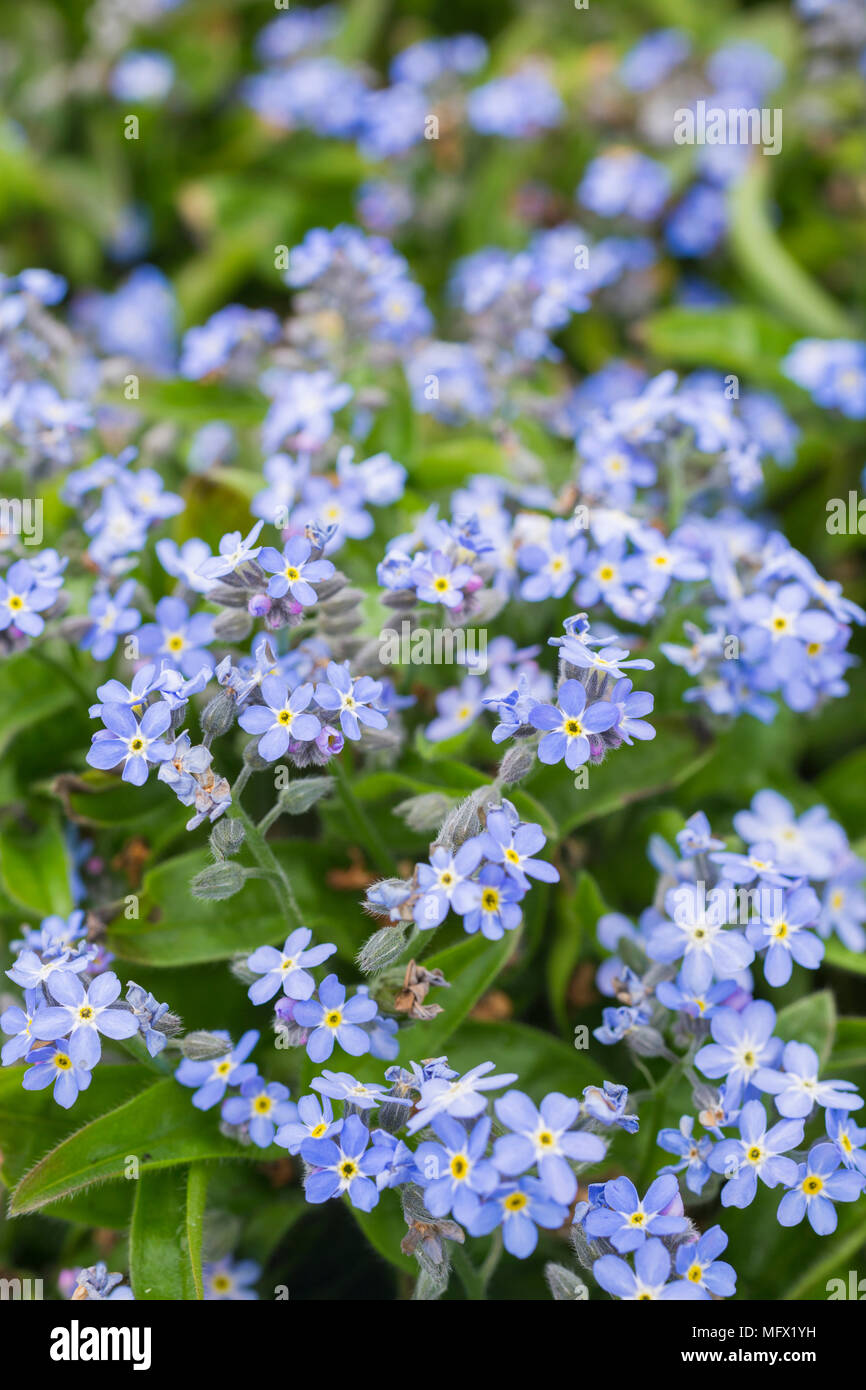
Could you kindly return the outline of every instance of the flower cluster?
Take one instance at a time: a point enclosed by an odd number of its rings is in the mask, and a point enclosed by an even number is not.
[[[540,824],[522,821],[511,801],[489,802],[467,817],[452,812],[431,848],[429,862],[417,864],[411,880],[385,880],[369,888],[365,905],[368,911],[394,924],[412,922],[423,931],[439,927],[451,911],[461,917],[464,929],[469,935],[479,933],[489,940],[500,940],[506,931],[516,929],[523,917],[519,904],[535,880],[548,883],[560,881],[557,868],[537,856],[547,841]],[[483,830],[461,837],[460,824],[483,823]]]
[[[10,1005],[0,1016],[0,1030],[10,1038],[3,1046],[0,1058],[4,1067],[23,1061],[28,1066],[21,1079],[25,1090],[40,1090],[52,1086],[54,1100],[65,1109],[72,1107],[80,1092],[90,1087],[93,1069],[102,1057],[102,1038],[118,1042],[139,1036],[152,1057],[159,1054],[178,1025],[165,1006],[131,980],[124,1000],[120,1000],[121,982],[109,968],[111,956],[90,939],[84,912],[76,909],[67,919],[50,915],[12,946],[17,958],[5,975],[23,990],[23,1004]]]
[[[677,835],[677,851],[656,839],[650,854],[663,875],[658,905],[644,911],[637,928],[616,913],[599,919],[600,944],[614,952],[599,969],[598,987],[618,1004],[607,1009],[596,1037],[606,1045],[623,1039],[638,1057],[664,1056],[690,1077],[698,1113],[659,1133],[658,1144],[677,1158],[662,1174],[684,1173],[688,1190],[699,1194],[715,1175],[722,1175],[721,1205],[746,1207],[755,1199],[758,1183],[785,1189],[777,1213],[782,1226],[797,1224],[805,1215],[818,1235],[836,1229],[835,1201],[855,1201],[866,1184],[865,1132],[850,1117],[864,1103],[853,1082],[821,1078],[823,1060],[811,1044],[777,1036],[777,1012],[769,1001],[755,997],[753,966],[760,956],[767,985],[786,985],[796,965],[813,971],[822,960],[826,940],[835,934],[849,952],[866,949],[866,899],[861,888],[866,864],[851,850],[843,829],[818,805],[797,818],[790,803],[776,792],[763,790],[733,820],[744,847],[731,846],[713,834],[705,814],[695,813]],[[814,1133],[809,1148],[804,1147],[806,1125],[817,1115],[826,1129]],[[772,1096],[780,1121],[770,1125],[763,1098]],[[678,1058],[663,1041],[666,1032],[687,1051]],[[714,1091],[693,1070],[721,1086]],[[585,1230],[592,1235],[594,1218],[588,1216]],[[736,1139],[724,1133],[734,1126],[740,1131]]]

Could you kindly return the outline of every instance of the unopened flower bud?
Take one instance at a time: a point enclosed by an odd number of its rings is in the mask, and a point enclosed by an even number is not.
[[[279,803],[282,810],[289,814],[298,815],[307,811],[319,800],[329,795],[334,787],[334,780],[327,776],[311,776],[294,780],[280,792]]]
[[[564,1266],[549,1262],[544,1266],[544,1275],[554,1301],[584,1301],[588,1299],[588,1289],[576,1273]]]
[[[395,806],[394,812],[402,818],[410,829],[421,832],[431,831],[438,828],[454,805],[453,798],[442,792],[430,792],[411,797]]]
[[[210,837],[210,842],[213,852],[220,858],[231,858],[239,852],[243,844],[245,836],[245,829],[243,823],[237,819],[224,818],[216,823]]]
[[[204,735],[209,738],[220,737],[228,731],[234,723],[236,711],[236,703],[234,695],[227,689],[221,689],[209,702],[202,713],[200,723]]]
[[[272,601],[265,592],[264,594],[255,594],[250,598],[247,606],[247,610],[250,615],[255,618],[265,616],[270,610]]]
[[[357,965],[364,974],[378,974],[399,958],[404,948],[404,930],[399,926],[387,926],[374,933],[363,945],[357,956]]]
[[[522,780],[531,770],[535,761],[535,754],[533,749],[528,747],[524,744],[515,744],[507,750],[500,765],[498,779],[505,785],[513,785]]]
[[[248,873],[239,865],[229,861],[224,861],[208,867],[195,876],[190,883],[190,890],[193,897],[199,900],[210,901],[219,901],[229,898],[241,890]]]
[[[214,637],[221,642],[234,643],[242,641],[249,635],[252,627],[252,619],[247,610],[238,608],[225,611],[216,616],[213,625]]]
[[[231,1052],[231,1044],[228,1040],[206,1030],[197,1030],[187,1034],[181,1041],[180,1046],[183,1055],[191,1061],[205,1061],[215,1059]]]

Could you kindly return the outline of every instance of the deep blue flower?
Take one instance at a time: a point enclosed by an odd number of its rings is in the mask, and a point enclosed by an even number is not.
[[[604,1183],[604,1204],[587,1214],[584,1224],[587,1236],[608,1238],[621,1254],[636,1249],[651,1235],[662,1236],[676,1234],[687,1229],[688,1223],[682,1212],[682,1205],[676,1177],[669,1173],[656,1178],[647,1191],[645,1197],[641,1199],[633,1183],[625,1176]]]
[[[282,1126],[294,1118],[298,1108],[290,1101],[288,1088],[279,1083],[267,1083],[260,1076],[252,1076],[242,1083],[239,1095],[225,1100],[222,1107],[222,1118],[231,1125],[247,1125],[251,1140],[260,1148],[266,1148],[273,1142],[277,1126]]]
[[[660,1239],[652,1238],[635,1250],[634,1271],[626,1261],[614,1255],[605,1255],[596,1260],[592,1267],[593,1276],[602,1288],[616,1298],[627,1301],[668,1300],[707,1300],[711,1295],[699,1284],[683,1278],[668,1282],[671,1271],[671,1256]]]
[[[352,1114],[345,1121],[339,1135],[333,1139],[305,1139],[301,1145],[301,1156],[312,1170],[305,1179],[305,1194],[308,1202],[318,1204],[347,1193],[353,1206],[363,1211],[370,1211],[378,1203],[379,1193],[375,1182],[370,1180],[390,1164],[390,1153],[382,1146],[368,1147],[370,1132],[358,1117]]]
[[[29,1090],[41,1090],[53,1084],[55,1101],[65,1109],[70,1108],[81,1091],[89,1087],[91,1079],[90,1069],[75,1061],[62,1040],[34,1046],[25,1059],[32,1064],[22,1079],[22,1087]]]
[[[424,1202],[433,1217],[444,1217],[452,1213],[455,1219],[464,1226],[477,1214],[481,1198],[489,1195],[499,1184],[500,1179],[492,1162],[485,1156],[491,1129],[491,1120],[485,1115],[469,1130],[457,1120],[443,1114],[434,1119],[432,1126],[439,1142],[427,1141],[420,1144],[415,1153],[415,1159],[424,1187]]]
[[[787,1227],[800,1224],[805,1214],[817,1235],[829,1235],[836,1229],[838,1218],[833,1204],[838,1201],[849,1202],[856,1201],[866,1185],[866,1179],[858,1172],[848,1169],[839,1169],[839,1156],[834,1144],[818,1144],[811,1150],[805,1163],[799,1165],[794,1182],[779,1204],[777,1216],[780,1225]]]
[[[222,1056],[209,1061],[193,1061],[185,1057],[175,1072],[175,1078],[183,1085],[196,1088],[191,1099],[196,1108],[207,1110],[222,1100],[228,1086],[239,1086],[256,1073],[255,1064],[245,1062],[259,1039],[259,1031],[249,1030],[243,1034],[237,1046]],[[223,1030],[214,1030],[216,1036],[230,1041],[229,1034]]]
[[[465,1224],[470,1235],[479,1236],[488,1234],[498,1226],[502,1225],[505,1250],[517,1258],[527,1258],[537,1248],[538,1228],[557,1229],[568,1220],[568,1207],[552,1199],[544,1183],[537,1178],[525,1177],[516,1182],[502,1184],[487,1197]]]
[[[377,1011],[376,1002],[361,994],[356,994],[346,1003],[346,989],[333,973],[323,980],[318,990],[318,997],[297,1003],[294,1008],[295,1019],[304,1028],[311,1030],[307,1043],[307,1052],[312,1061],[319,1063],[326,1061],[331,1055],[336,1043],[349,1055],[360,1056],[370,1051],[369,1035],[358,1025],[373,1018]]]

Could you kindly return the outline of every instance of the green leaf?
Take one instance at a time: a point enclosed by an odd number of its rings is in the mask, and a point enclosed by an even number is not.
[[[44,917],[54,913],[67,917],[73,908],[66,844],[58,823],[52,817],[37,831],[18,822],[10,822],[0,835],[0,873],[5,891],[24,910]]]
[[[386,1189],[381,1195],[378,1205],[369,1213],[362,1212],[353,1207],[345,1200],[364,1235],[376,1251],[395,1268],[408,1275],[417,1274],[418,1266],[415,1257],[402,1254],[400,1244],[408,1231],[403,1214],[399,1191]]]
[[[49,717],[56,716],[76,699],[73,689],[49,673],[43,663],[36,656],[23,652],[4,659],[0,665],[0,752],[4,751],[11,740],[23,730]]]
[[[411,479],[415,479],[428,493],[431,485],[442,489],[457,487],[473,474],[493,474],[508,475],[508,461],[502,447],[490,438],[482,437],[449,438],[421,450],[413,461],[405,461]]]
[[[804,1267],[799,1260],[792,1266],[798,1270],[796,1280],[779,1296],[782,1301],[826,1299],[829,1293],[827,1286],[830,1279],[842,1278],[848,1295],[849,1269],[853,1266],[859,1272],[862,1265],[858,1257],[866,1245],[866,1217],[859,1208],[847,1208],[840,1205],[836,1208],[839,1215],[839,1226],[831,1239],[817,1242],[818,1258]]]
[[[597,884],[589,872],[581,871],[573,891],[562,883],[555,897],[556,915],[552,939],[549,941],[545,966],[549,1002],[558,1024],[564,1033],[568,1028],[567,992],[569,984],[580,956],[581,944],[585,936],[594,931],[598,919],[606,909]]]
[[[207,851],[201,850],[174,857],[145,874],[140,895],[140,921],[127,921],[120,917],[110,925],[107,939],[110,950],[129,962],[162,967],[186,966],[230,958],[239,953],[251,953],[258,945],[282,943],[288,933],[288,924],[271,886],[264,879],[251,878],[244,884],[243,891],[228,901],[199,901],[190,892],[190,880],[213,863]],[[325,939],[334,941],[345,956],[352,957],[364,938],[365,924],[356,898],[331,890],[323,880],[333,858],[326,845],[295,839],[269,842],[288,875],[307,926],[329,933]]]
[[[78,776],[64,776],[55,780],[52,789],[62,802],[66,815],[77,823],[90,827],[132,832],[146,839],[152,850],[157,850],[182,832],[189,815],[188,809],[176,803],[164,784],[151,777],[143,787],[135,787],[116,776],[94,770],[89,770]]]
[[[838,1070],[848,1070],[856,1068],[866,1067],[866,1019],[851,1017],[838,1018],[835,1040],[828,1064],[828,1069],[834,1076]]]
[[[855,974],[866,975],[866,953],[856,953],[847,949],[837,938],[833,937],[825,942],[824,964],[833,966]]]
[[[836,1012],[834,996],[828,989],[807,996],[788,1005],[778,1013],[776,1028],[777,1035],[786,1041],[797,1041],[813,1047],[818,1054],[823,1068],[830,1055],[836,1030]]]
[[[67,1111],[57,1105],[50,1090],[32,1092],[23,1090],[21,1083],[23,1072],[18,1066],[0,1070],[0,1180],[10,1188],[38,1161],[83,1124],[126,1101],[146,1087],[153,1078],[143,1066],[103,1064],[94,1073],[90,1087],[80,1094],[73,1108]],[[128,1226],[133,1197],[132,1184],[121,1181],[90,1190],[45,1209],[45,1214],[84,1224],[120,1228]]]
[[[505,934],[499,941],[492,942],[478,935],[468,938],[423,960],[426,969],[440,968],[452,987],[435,992],[436,1001],[442,1004],[443,1012],[431,1020],[416,1023],[402,1033],[401,1059],[441,1055],[449,1039],[484,993],[489,989],[505,964],[516,950],[522,931],[522,925]]]
[[[191,1103],[190,1093],[173,1079],[158,1082],[125,1103],[94,1120],[62,1142],[23,1177],[10,1197],[10,1213],[16,1215],[33,1211],[94,1184],[125,1176],[130,1158],[137,1158],[140,1177],[156,1170],[205,1159],[262,1157],[261,1150],[252,1155],[235,1142],[220,1134],[216,1114],[199,1112]]]
[[[200,1300],[203,1296],[201,1265],[202,1230],[206,1187],[206,1165],[193,1163],[187,1170],[161,1169],[144,1174],[136,1184],[136,1196],[130,1233],[130,1281],[137,1300]]]
[[[846,338],[855,335],[856,329],[841,307],[818,285],[789,253],[779,238],[771,213],[770,161],[753,159],[741,177],[733,181],[728,193],[729,215],[728,239],[733,257],[760,297],[803,333]]]
[[[462,1072],[483,1061],[495,1060],[497,1072],[517,1072],[519,1086],[538,1101],[547,1093],[555,1090],[578,1098],[586,1085],[600,1085],[605,1077],[601,1064],[587,1052],[570,1046],[551,1035],[527,1025],[511,1022],[489,1023],[471,1019],[466,1021],[457,1038],[450,1042],[448,1050],[449,1065]]]
[[[712,755],[711,750],[700,748],[696,738],[677,720],[654,720],[658,730],[657,739],[616,751],[599,766],[587,768],[587,787],[574,788],[575,778],[562,765],[546,768],[539,766],[529,779],[532,794],[545,805],[558,822],[563,835],[610,813],[674,787],[703,767]]]
[[[689,367],[705,366],[748,377],[756,381],[778,385],[781,379],[777,365],[798,338],[797,332],[781,323],[770,314],[754,308],[740,305],[704,309],[681,307],[666,308],[646,319],[638,326],[638,333],[653,354],[666,365]]]

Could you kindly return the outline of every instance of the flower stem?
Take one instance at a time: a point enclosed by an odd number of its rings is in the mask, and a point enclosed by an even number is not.
[[[364,845],[370,857],[380,872],[389,877],[395,873],[396,866],[389,852],[380,839],[374,827],[366,818],[352,790],[347,771],[340,758],[332,758],[330,765],[335,770],[338,789],[345,808],[358,838],[359,845]]]

